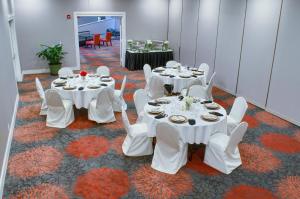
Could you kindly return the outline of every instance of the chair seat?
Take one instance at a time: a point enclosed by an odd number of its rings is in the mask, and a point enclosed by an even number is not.
[[[148,129],[147,125],[144,123],[137,123],[132,125],[131,125],[129,129],[130,133],[130,135],[134,137],[143,136],[147,135]]]
[[[93,45],[94,43],[94,41],[86,41],[86,45]]]
[[[230,139],[230,137],[225,134],[221,133],[216,133],[218,134],[214,134],[210,139],[208,145],[213,147],[214,148],[219,149],[217,150],[225,151],[226,148]]]
[[[229,116],[227,116],[227,133],[229,136],[231,131],[232,133],[232,130],[240,123],[238,122],[231,117]]]

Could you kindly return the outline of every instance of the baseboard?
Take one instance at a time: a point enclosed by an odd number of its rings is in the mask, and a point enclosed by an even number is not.
[[[19,98],[19,94],[17,94],[15,102],[14,111],[11,122],[9,129],[9,133],[7,141],[6,146],[3,163],[1,172],[0,185],[0,198],[2,198],[5,181],[6,174],[8,163],[10,151],[11,145],[12,140],[14,131],[15,124],[17,111],[18,109]]]
[[[215,84],[214,83],[214,87],[218,87],[217,88],[222,90],[234,96],[236,96],[236,93],[234,93],[227,89],[219,85]]]
[[[49,73],[50,72],[49,68],[42,68],[40,69],[36,69],[24,70],[22,71],[22,75],[33,74]],[[70,69],[75,70],[80,70],[80,67],[69,67]]]
[[[267,107],[266,108],[265,110],[270,113],[279,117],[285,120],[298,126],[300,126],[300,122],[292,119],[285,115],[277,112],[278,111],[275,111]]]

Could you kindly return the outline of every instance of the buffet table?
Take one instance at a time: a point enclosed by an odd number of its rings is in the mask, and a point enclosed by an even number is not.
[[[155,51],[143,52],[133,51],[127,50],[126,52],[125,65],[127,69],[132,70],[142,70],[144,65],[147,64],[148,64],[153,68],[155,68],[161,66],[165,66],[167,61],[173,60],[173,50],[163,51],[159,50]]]

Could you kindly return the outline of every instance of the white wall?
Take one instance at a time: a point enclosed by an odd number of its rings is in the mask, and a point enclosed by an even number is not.
[[[72,67],[76,66],[76,57],[74,29],[73,24],[73,20],[67,20],[65,15],[71,14],[75,11],[97,11],[102,12],[109,11],[126,12],[127,22],[126,20],[127,39],[133,39],[144,40],[148,39],[157,40],[167,40],[168,10],[168,0],[81,0],[15,0],[16,4],[16,22],[21,64],[23,70],[45,68],[47,68],[47,63],[37,58],[35,54],[39,51],[40,43],[51,44],[62,41],[65,51],[68,52],[63,62],[63,65]]]

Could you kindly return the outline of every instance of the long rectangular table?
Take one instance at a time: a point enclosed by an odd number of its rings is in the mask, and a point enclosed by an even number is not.
[[[126,52],[125,65],[129,70],[142,70],[144,65],[147,64],[148,64],[153,68],[155,68],[161,66],[165,66],[167,61],[173,60],[173,52],[172,50],[164,51],[158,51],[140,52],[136,52],[127,50]]]

